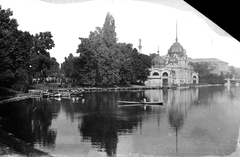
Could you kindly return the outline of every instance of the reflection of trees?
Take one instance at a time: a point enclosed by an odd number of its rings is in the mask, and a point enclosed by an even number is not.
[[[126,93],[128,97],[125,97],[124,93],[103,92],[99,93],[90,93],[86,94],[85,100],[86,104],[81,108],[84,113],[90,113],[83,115],[81,124],[79,127],[80,134],[83,136],[83,140],[91,140],[93,146],[98,147],[100,150],[104,149],[108,156],[115,156],[116,152],[118,140],[118,134],[121,134],[121,132],[131,132],[135,126],[137,128],[138,122],[142,119],[137,116],[131,117],[133,110],[129,110],[129,112],[122,112],[118,111],[117,102],[119,100],[123,100],[120,97],[127,99],[131,97],[132,98],[138,98],[138,94],[132,94]]]
[[[179,110],[173,110],[175,109],[169,111],[169,122],[171,126],[171,127],[176,128],[178,128],[175,130],[180,130],[182,127],[184,123],[184,113],[183,113]]]
[[[56,130],[50,129],[49,127],[51,126],[52,120],[54,117],[53,113],[58,113],[60,109],[59,106],[58,102],[54,101],[50,104],[49,104],[45,102],[41,103],[38,106],[37,104],[37,108],[33,113],[33,125],[32,132],[34,133],[35,137],[35,141],[41,142],[40,143],[41,145],[50,147],[54,147],[57,133]]]
[[[84,116],[82,120],[81,126],[79,128],[80,132],[83,137],[83,141],[84,140],[88,141],[90,139],[92,143],[93,146],[95,146],[99,147],[99,150],[105,149],[106,152],[108,156],[112,156],[116,154],[117,145],[118,141],[118,135],[122,132],[126,132],[130,130],[133,130],[134,127],[136,127],[138,122],[134,120],[121,119],[114,116],[110,116],[98,112],[98,113],[93,114]]]
[[[53,115],[54,111],[55,113],[59,111],[58,105],[54,104],[48,104],[47,100],[42,100],[38,102],[34,99],[29,99],[23,101],[10,103],[5,105],[1,105],[0,113],[1,117],[6,117],[7,119],[4,124],[4,121],[3,124],[3,128],[5,131],[13,133],[15,136],[23,140],[32,145],[37,142],[45,146],[53,147],[55,143],[56,135],[56,131],[50,129],[51,122],[54,117]]]
[[[84,116],[82,120],[83,120],[82,124],[80,127],[80,131],[83,137],[83,140],[86,140],[91,139],[92,145],[101,147],[100,148],[100,149],[105,148],[106,153],[110,156],[116,154],[117,142],[118,142],[117,131],[117,125],[118,123],[116,118],[105,117],[104,115],[94,114],[95,115],[85,116]]]
[[[75,117],[76,113],[80,113],[84,110],[81,109],[83,108],[82,104],[82,100],[83,99],[79,98],[81,100],[75,101],[74,101],[71,99],[61,99],[61,105],[63,108],[63,109],[66,113],[67,118],[70,118],[72,122],[75,120],[76,116]]]

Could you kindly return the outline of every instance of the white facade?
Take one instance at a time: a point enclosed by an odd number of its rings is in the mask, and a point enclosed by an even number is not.
[[[185,49],[177,42],[177,38],[176,37],[176,41],[170,48],[167,55],[163,57],[159,56],[159,55],[152,60],[152,67],[149,69],[150,73],[146,82],[145,81],[145,85],[150,86],[159,86],[161,87],[178,85],[179,86],[182,84],[196,84],[199,82],[198,73],[194,72],[194,71],[193,67],[189,65],[188,57],[187,57]]]

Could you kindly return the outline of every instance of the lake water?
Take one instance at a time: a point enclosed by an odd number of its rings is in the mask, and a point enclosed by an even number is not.
[[[5,131],[13,133],[17,137],[25,141],[36,148],[44,151],[56,156],[100,156],[104,157],[117,156],[181,156],[230,155],[236,150],[240,123],[240,87],[229,87],[220,86],[216,87],[204,87],[192,89],[160,90],[129,91],[125,92],[105,92],[85,93],[83,99],[53,99],[41,98],[31,99],[0,105],[0,125]],[[151,106],[143,107],[139,106],[127,107],[118,107],[118,100],[125,100],[138,101],[144,97],[149,101],[164,101],[164,106]]]

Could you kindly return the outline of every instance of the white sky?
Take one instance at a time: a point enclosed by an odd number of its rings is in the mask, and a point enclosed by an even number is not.
[[[147,54],[152,53],[156,53],[159,45],[160,55],[166,55],[169,48],[175,42],[176,34],[176,19],[178,22],[178,40],[186,50],[188,57],[195,58],[217,58],[227,62],[236,67],[240,67],[239,57],[240,47],[240,43],[233,38],[220,36],[213,31],[201,18],[190,12],[186,12],[161,5],[152,3],[124,0],[95,0],[87,2],[67,4],[51,4],[36,0],[0,0],[3,9],[10,8],[13,12],[13,18],[16,18],[19,24],[19,30],[28,31],[32,34],[47,31],[51,31],[56,46],[50,51],[51,56],[56,58],[58,62],[62,63],[67,56],[71,53],[77,56],[76,51],[80,42],[79,37],[88,37],[90,31],[94,31],[97,26],[102,27],[106,16],[110,10],[115,19],[118,42],[132,43],[135,48],[138,48],[140,37],[142,41],[142,53]]]

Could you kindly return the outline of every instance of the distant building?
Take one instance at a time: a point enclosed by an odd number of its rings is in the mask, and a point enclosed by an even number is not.
[[[222,74],[226,75],[227,74],[229,70],[228,63],[219,59],[213,58],[198,58],[194,59],[189,59],[190,62],[197,63],[203,63],[205,62],[210,63],[210,64],[213,69],[212,73],[220,75]]]
[[[148,70],[150,70],[150,74],[145,84],[149,86],[162,86],[160,87],[175,85],[188,84],[197,83],[199,82],[198,73],[196,73],[191,65],[189,65],[189,61],[187,55],[186,56],[186,51],[181,45],[178,41],[177,34],[176,36],[176,42],[172,45],[168,51],[168,54],[165,56],[160,56],[159,53],[159,49],[158,52],[158,56],[155,57],[152,61],[152,67]]]

